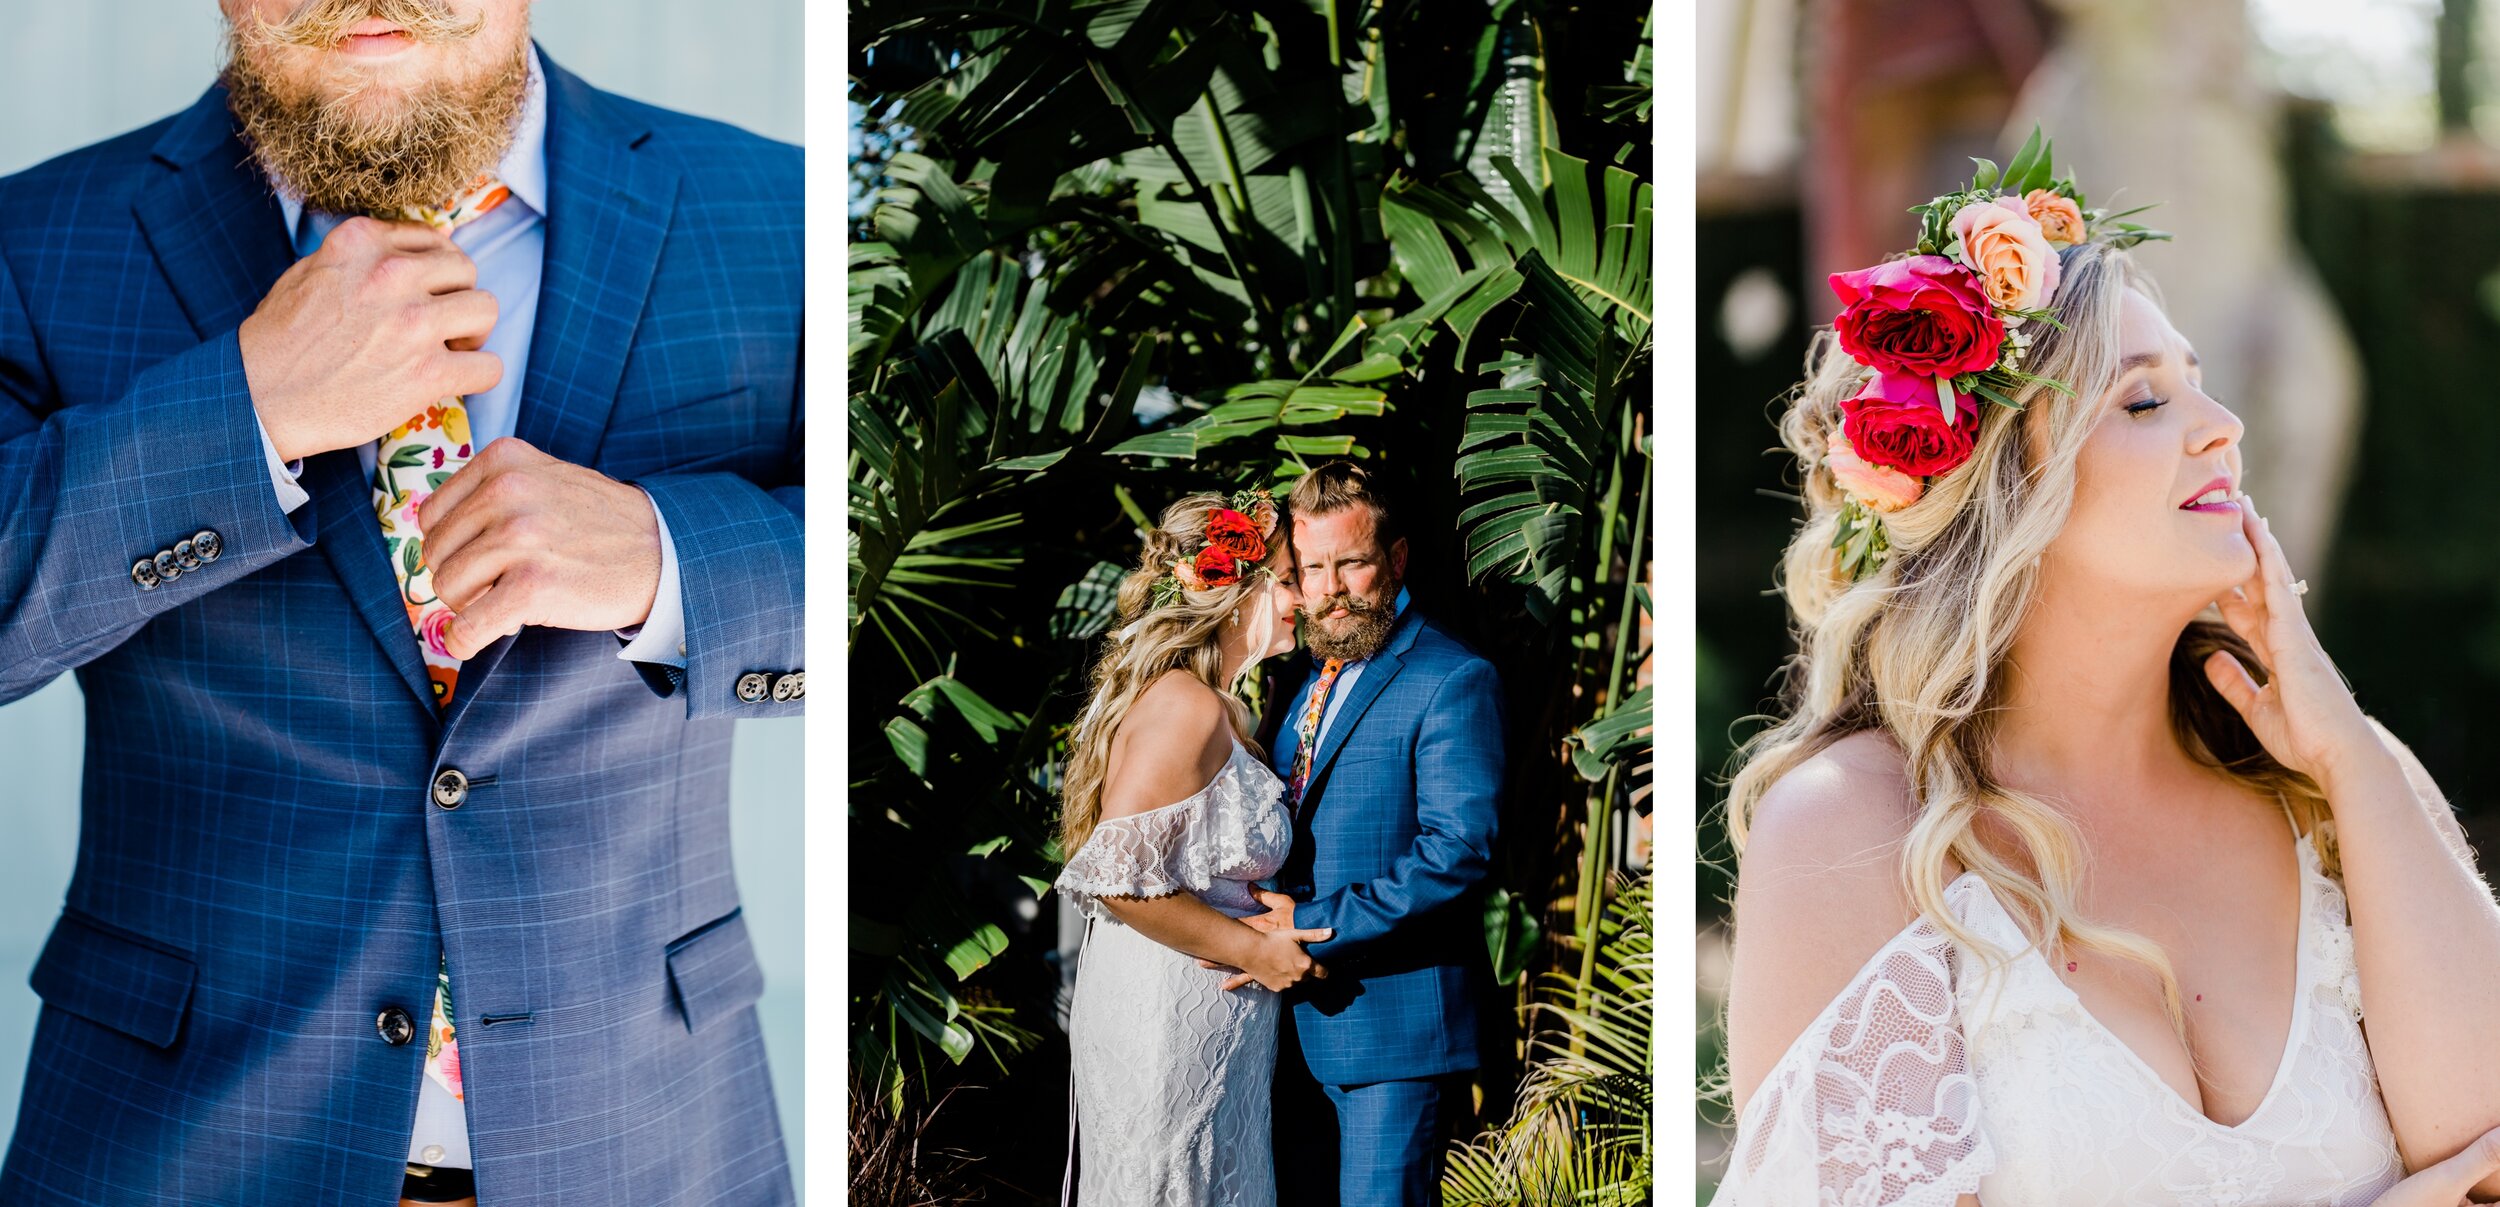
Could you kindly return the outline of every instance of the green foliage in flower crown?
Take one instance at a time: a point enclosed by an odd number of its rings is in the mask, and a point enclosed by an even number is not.
[[[1889,553],[1888,540],[1879,516],[1854,498],[1848,498],[1842,507],[1832,548],[1839,551],[1840,567],[1852,582],[1876,572]]]

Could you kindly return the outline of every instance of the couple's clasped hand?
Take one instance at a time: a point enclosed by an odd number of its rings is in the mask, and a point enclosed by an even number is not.
[[[346,220],[284,274],[238,331],[246,381],[263,428],[282,460],[371,444],[446,396],[478,394],[496,387],[506,368],[483,347],[499,316],[496,299],[477,287],[477,267],[446,235],[422,225],[358,217]],[[527,624],[586,630],[627,628],[646,621],[660,582],[660,546],[654,510],[641,490],[506,437],[483,449],[419,506],[424,558],[437,594],[456,614],[444,638],[449,653],[464,660]]]
[[[1236,920],[1257,933],[1243,945],[1242,963],[1236,966],[1199,957],[1199,966],[1228,974],[1221,987],[1229,992],[1256,983],[1269,990],[1281,992],[1308,978],[1325,979],[1327,970],[1308,955],[1303,945],[1333,938],[1334,928],[1298,929],[1293,925],[1294,900],[1286,894],[1258,889],[1255,895],[1269,911]]]

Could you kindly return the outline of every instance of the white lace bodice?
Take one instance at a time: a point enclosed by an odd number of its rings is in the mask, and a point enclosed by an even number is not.
[[[1104,896],[1157,897],[1188,890],[1220,911],[1239,917],[1262,912],[1253,892],[1253,882],[1276,873],[1289,852],[1292,840],[1292,821],[1282,804],[1282,782],[1236,739],[1228,760],[1206,787],[1186,799],[1143,812],[1102,821],[1068,862],[1054,885],[1088,918],[1118,924],[1098,899]]]
[[[2360,1025],[2359,981],[2342,887],[2324,873],[2312,842],[2297,841],[2302,884],[2293,1022],[2271,1087],[2248,1119],[2227,1128],[2196,1110],[2083,1006],[1976,873],[1966,873],[1944,890],[1955,917],[2016,959],[1996,970],[1922,918],[1880,949],[1784,1055],[1745,1108],[1715,1207],[1953,1207],[1961,1194],[1976,1194],[1984,1207],[2360,1207],[2403,1175]]]

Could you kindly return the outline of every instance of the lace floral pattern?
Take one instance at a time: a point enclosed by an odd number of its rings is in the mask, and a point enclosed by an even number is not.
[[[1188,890],[1218,909],[1238,917],[1260,911],[1251,883],[1278,870],[1291,846],[1291,819],[1282,806],[1282,787],[1276,776],[1236,742],[1231,757],[1206,788],[1182,801],[1137,814],[1102,821],[1066,865],[1055,884],[1088,919],[1118,923],[1098,900],[1106,896],[1154,898]]]
[[[1273,1207],[1276,1199],[1270,1135],[1270,1088],[1276,1059],[1280,1002],[1257,985],[1229,993],[1219,988],[1223,976],[1119,923],[1099,901],[1104,896],[1152,897],[1187,891],[1235,917],[1259,911],[1251,883],[1278,870],[1289,851],[1293,834],[1277,777],[1240,746],[1209,786],[1185,801],[1101,824],[1065,868],[1056,886],[1094,921],[1079,963],[1069,1028],[1077,1130],[1075,1204],[1090,1207]]]
[[[2266,1207],[2285,1203],[2353,1207],[2372,1202],[2403,1175],[2359,1023],[2358,981],[2343,893],[2306,839],[2298,843],[2302,891],[2294,1012],[2275,1080],[2254,1114],[2228,1128],[2195,1109],[2084,1008],[1978,876],[1968,873],[1947,887],[1945,900],[1957,919],[2017,958],[1998,968],[1955,946],[1923,918],[1879,951],[1780,1061],[1741,1116],[1729,1173],[1713,1203],[1733,1207],[1851,1204],[1950,1207],[1962,1193],[1976,1193],[1988,1207]]]

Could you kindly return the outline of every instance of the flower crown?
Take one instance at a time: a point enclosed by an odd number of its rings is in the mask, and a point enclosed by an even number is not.
[[[1849,579],[1860,579],[1878,569],[1890,550],[1880,516],[1914,504],[1930,479],[1949,473],[1970,459],[1981,418],[1980,400],[2020,411],[2015,394],[2033,384],[2071,394],[2068,384],[2022,370],[2031,341],[2022,328],[2034,321],[2061,328],[2050,312],[2060,276],[2059,248],[2097,242],[2120,248],[2172,236],[2122,219],[2150,206],[2113,214],[2089,207],[2071,175],[2052,178],[2052,148],[2036,128],[2006,168],[1980,157],[1969,185],[1909,210],[1920,217],[1919,240],[1911,254],[1828,279],[1843,308],[1833,322],[1838,348],[1872,372],[1858,393],[1841,404],[1843,420],[1827,441],[1824,463],[1846,496],[1833,546]]]
[[[1153,581],[1149,608],[1158,608],[1177,600],[1183,591],[1201,591],[1240,584],[1248,574],[1270,573],[1263,564],[1280,515],[1269,491],[1260,489],[1237,492],[1231,496],[1231,507],[1218,509],[1209,516],[1199,549],[1170,563],[1170,573]]]

